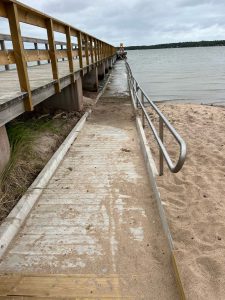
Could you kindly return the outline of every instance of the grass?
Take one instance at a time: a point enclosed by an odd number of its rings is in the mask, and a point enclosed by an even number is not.
[[[55,149],[50,149],[48,154],[43,155],[43,154],[36,151],[34,146],[39,137],[50,135],[54,137],[57,142],[57,145],[63,140],[73,126],[76,119],[70,121],[67,119],[54,119],[49,116],[45,116],[40,118],[35,117],[27,119],[17,119],[7,124],[7,130],[11,148],[11,157],[9,162],[4,171],[0,177],[0,224],[4,218],[5,218],[37,176],[53,153]],[[45,146],[49,148],[49,145]]]

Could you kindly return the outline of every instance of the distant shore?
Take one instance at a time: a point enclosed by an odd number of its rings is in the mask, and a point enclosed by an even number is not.
[[[206,47],[221,46],[225,46],[225,40],[216,40],[214,41],[207,41],[189,42],[170,43],[152,45],[148,45],[132,46],[128,46],[127,45],[126,50],[138,50],[157,49],[176,48],[181,48],[200,47]]]

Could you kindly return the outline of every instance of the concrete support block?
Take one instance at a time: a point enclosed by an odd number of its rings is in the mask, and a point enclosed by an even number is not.
[[[98,65],[98,79],[102,80],[103,78],[104,80],[105,74],[105,62],[102,62],[102,63]]]
[[[109,69],[112,69],[113,65],[113,59],[111,57],[108,61],[109,67]]]
[[[45,109],[53,110],[60,109],[68,111],[81,111],[83,108],[83,98],[82,81],[81,77],[78,77],[73,84],[68,85],[68,86],[61,90],[61,92],[52,96],[46,100],[41,103],[42,107],[43,105]]]
[[[107,74],[109,71],[109,63],[107,58],[105,61],[105,73]]]
[[[4,169],[9,161],[10,157],[10,146],[8,137],[7,132],[5,126],[1,126],[3,127],[0,127],[0,175],[4,170]]]
[[[82,80],[83,90],[94,92],[97,92],[98,90],[98,72],[97,67],[93,67],[95,68],[93,69],[83,76]]]

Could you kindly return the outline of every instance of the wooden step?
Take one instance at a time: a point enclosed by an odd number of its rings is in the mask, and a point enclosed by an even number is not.
[[[52,274],[48,275],[44,274],[2,274],[0,277],[0,299],[66,299],[77,299],[75,300],[84,299],[123,299],[133,299],[132,297],[126,296],[121,296],[119,278],[117,275],[99,276],[92,274],[88,275],[78,274],[73,275],[67,274]]]

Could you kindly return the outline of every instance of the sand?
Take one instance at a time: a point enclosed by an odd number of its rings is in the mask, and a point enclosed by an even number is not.
[[[225,183],[225,108],[200,105],[184,104],[160,104],[158,105],[185,140],[187,144],[188,152],[186,162],[181,172],[177,174],[171,174],[166,165],[164,176],[159,177],[157,181],[177,252],[176,254],[181,271],[181,275],[187,299],[208,299],[212,300],[217,299],[225,299]],[[173,146],[172,140],[167,132],[165,134],[167,146],[172,156],[176,157],[174,149],[179,149]],[[154,146],[152,150],[158,162],[158,151]],[[149,140],[151,140],[150,131],[146,130]]]

